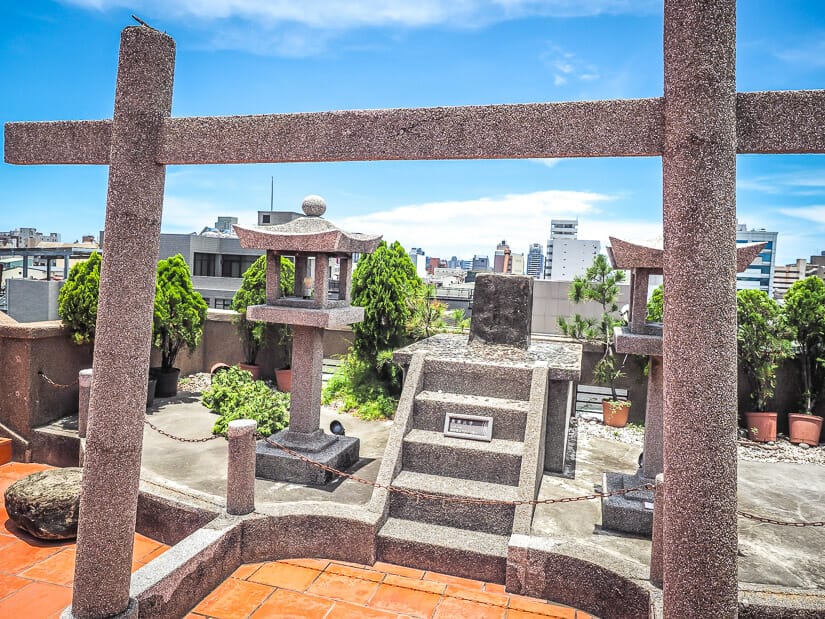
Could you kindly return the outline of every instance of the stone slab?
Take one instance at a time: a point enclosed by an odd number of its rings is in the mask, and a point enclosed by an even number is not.
[[[661,335],[632,333],[628,327],[616,327],[614,331],[616,352],[622,354],[634,354],[648,356],[662,356],[662,345],[663,339]]]
[[[608,530],[617,531],[651,538],[653,527],[653,509],[646,509],[645,504],[652,505],[654,500],[654,491],[636,491],[623,495],[616,495],[602,499],[602,527]],[[605,492],[610,492],[626,488],[633,488],[651,482],[639,476],[613,472],[605,472],[603,487]]]
[[[336,308],[318,309],[283,307],[272,305],[256,305],[247,308],[247,315],[250,320],[323,328],[327,328],[347,325],[363,321],[364,308],[352,306]]]
[[[268,480],[317,485],[323,485],[332,480],[332,473],[303,461],[264,441],[258,441],[256,447],[256,477]],[[337,436],[334,441],[321,450],[302,454],[321,464],[343,471],[357,462],[359,458],[360,441],[357,437]],[[302,453],[297,448],[293,450]]]
[[[533,298],[533,288],[534,278],[530,276],[495,274],[478,274],[475,283],[472,319],[470,329],[469,342],[511,346],[526,350],[530,344]]]

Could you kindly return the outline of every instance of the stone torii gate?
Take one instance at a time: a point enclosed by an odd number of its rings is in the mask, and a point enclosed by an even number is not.
[[[666,486],[663,550],[665,614],[670,617],[731,617],[737,615],[736,514],[735,175],[736,153],[825,153],[825,91],[736,93],[735,87],[735,0],[664,0],[664,97],[608,101],[199,118],[170,118],[175,46],[171,37],[144,26],[126,28],[122,33],[113,120],[6,124],[5,161],[18,164],[94,164],[110,166],[105,229],[107,246],[102,268],[93,383],[72,609],[75,618],[135,614],[136,601],[129,599],[130,568],[138,491],[146,379],[149,362],[155,273],[166,164],[259,163],[321,161],[627,156],[663,157],[664,276],[668,292],[664,309],[664,463]]]

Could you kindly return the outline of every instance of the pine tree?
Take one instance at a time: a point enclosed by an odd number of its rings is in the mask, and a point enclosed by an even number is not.
[[[72,340],[77,344],[94,344],[98,303],[101,259],[100,254],[93,252],[88,259],[73,266],[68,278],[60,290],[58,297],[58,314],[70,332]]]

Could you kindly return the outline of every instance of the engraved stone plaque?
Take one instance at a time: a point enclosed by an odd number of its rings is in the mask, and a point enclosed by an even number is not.
[[[443,432],[444,436],[484,441],[492,441],[493,418],[491,417],[461,414],[447,413],[445,419],[444,430]]]

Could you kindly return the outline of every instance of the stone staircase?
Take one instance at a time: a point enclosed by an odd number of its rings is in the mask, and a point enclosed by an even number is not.
[[[391,482],[394,487],[447,497],[512,500],[535,495],[535,465],[523,473],[524,442],[530,406],[533,369],[529,367],[501,367],[488,364],[427,358],[423,363],[423,381],[407,381],[404,389],[420,389],[414,396],[411,414],[401,446],[400,469]],[[513,530],[516,507],[509,505],[443,502],[394,492],[389,495],[389,517],[378,535],[378,552],[383,561],[424,569],[436,569],[459,576],[504,582],[508,542]],[[492,441],[488,442],[443,436],[446,412],[493,417]]]

